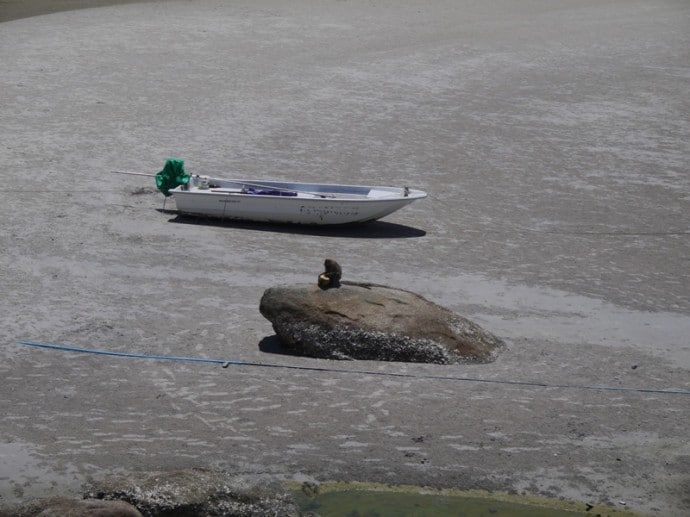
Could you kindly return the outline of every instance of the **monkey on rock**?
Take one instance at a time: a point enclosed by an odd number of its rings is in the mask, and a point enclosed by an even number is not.
[[[340,287],[340,282],[342,275],[342,268],[334,259],[326,259],[324,263],[325,270],[326,271],[319,275],[318,284],[322,289],[327,289],[333,287]]]

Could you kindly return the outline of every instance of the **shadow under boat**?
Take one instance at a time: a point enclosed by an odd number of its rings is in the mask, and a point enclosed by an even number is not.
[[[160,213],[175,215],[169,221],[170,223],[208,226],[266,232],[306,235],[351,238],[387,239],[396,238],[416,238],[426,236],[426,231],[404,225],[379,220],[362,223],[355,223],[340,225],[309,225],[282,223],[268,223],[238,220],[220,219],[182,214],[175,210],[157,209]]]

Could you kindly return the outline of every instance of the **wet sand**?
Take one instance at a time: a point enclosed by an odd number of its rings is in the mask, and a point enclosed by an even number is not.
[[[0,79],[2,189],[0,193],[1,343],[0,504],[77,489],[85,480],[112,472],[203,466],[327,479],[514,491],[606,503],[662,516],[681,515],[690,502],[690,450],[686,433],[690,402],[690,291],[687,281],[690,200],[687,62],[689,7],[682,3],[550,1],[481,3],[452,1],[385,3],[363,2],[202,1],[122,4],[5,21],[0,31],[4,71]],[[468,317],[511,344],[493,365],[450,366],[313,360],[281,354],[270,325],[257,311],[261,295],[269,286],[314,281],[327,255],[344,265],[344,279],[376,282],[409,289]],[[111,169],[157,173],[169,155],[184,158],[189,171],[237,176],[409,185],[429,191],[429,198],[367,227],[326,231],[237,224],[213,224],[176,217],[147,179],[110,174]],[[18,339],[135,353],[242,360],[272,367],[212,365],[78,354],[18,345]],[[272,365],[315,367],[317,371],[276,368]]]

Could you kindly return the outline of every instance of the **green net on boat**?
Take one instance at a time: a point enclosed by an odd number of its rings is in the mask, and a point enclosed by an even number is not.
[[[173,158],[169,158],[166,162],[163,170],[156,174],[156,183],[157,187],[166,197],[171,195],[170,190],[181,185],[187,184],[190,178],[189,174],[185,173],[184,168],[184,160]]]

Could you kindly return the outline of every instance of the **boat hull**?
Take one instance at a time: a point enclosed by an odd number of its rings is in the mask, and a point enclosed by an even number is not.
[[[416,190],[391,187],[367,187],[342,185],[260,182],[261,187],[273,189],[274,195],[263,195],[247,194],[248,186],[257,185],[257,182],[238,180],[211,180],[202,189],[192,184],[171,189],[178,211],[183,214],[224,219],[274,223],[317,225],[337,225],[368,222],[382,218],[419,199],[426,197],[426,193]]]

